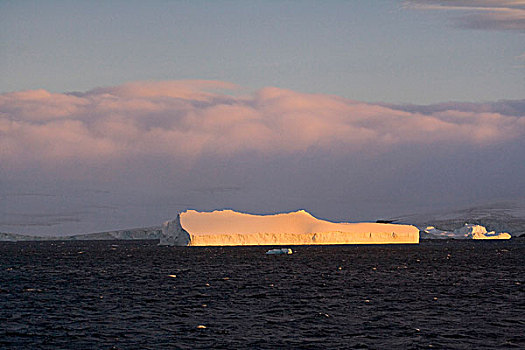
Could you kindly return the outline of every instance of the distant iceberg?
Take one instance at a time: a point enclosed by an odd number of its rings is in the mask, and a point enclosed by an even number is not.
[[[164,223],[160,240],[160,245],[197,246],[227,246],[250,245],[320,245],[343,244],[370,244],[419,243],[419,231],[417,227],[409,225],[373,223],[338,223],[317,219],[307,212],[303,210],[295,212],[270,215],[255,215],[226,210],[207,212],[200,212],[193,210],[188,210],[178,214],[176,218]]]
[[[445,231],[437,229],[433,226],[427,226],[422,232],[421,238],[432,239],[511,239],[511,234],[503,232],[501,233],[497,233],[493,231],[488,232],[484,226],[473,224],[466,224],[460,228],[453,231]]]

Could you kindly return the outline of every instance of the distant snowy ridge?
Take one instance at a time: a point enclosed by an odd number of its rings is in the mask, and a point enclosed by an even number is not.
[[[68,236],[34,236],[12,233],[0,233],[0,241],[37,241],[68,240],[158,240],[162,235],[162,231],[161,227],[147,227],[143,228],[139,228],[118,230],[96,233],[74,235]]]
[[[429,235],[425,235],[425,231],[430,226],[434,227],[437,231],[448,232],[449,235],[454,236],[454,231],[463,227],[466,223],[485,227],[487,231],[508,233],[514,237],[525,235],[525,199],[519,199],[517,200],[511,200],[495,202],[489,204],[459,209],[425,214],[421,213],[402,216],[390,219],[398,222],[402,222],[414,225],[419,227],[422,233],[422,238],[442,238],[443,234],[437,234],[436,231]]]
[[[423,231],[422,229],[420,239],[478,239],[476,240],[485,239],[511,239],[511,234],[503,232],[501,233],[497,233],[494,231],[488,232],[484,226],[472,224],[465,224],[464,226],[451,232],[437,229],[435,227],[431,226],[426,227]]]

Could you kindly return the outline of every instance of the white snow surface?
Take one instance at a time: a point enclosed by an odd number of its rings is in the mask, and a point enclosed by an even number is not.
[[[469,224],[466,223],[463,227],[456,229],[453,231],[446,231],[437,229],[433,226],[428,226],[422,230],[421,238],[434,239],[510,239],[511,235],[505,232],[497,233],[493,231],[488,232],[486,228],[483,225]]]
[[[193,210],[187,210],[177,215],[175,219],[164,223],[160,245],[219,246],[256,245],[316,245],[339,244],[381,244],[404,243],[419,243],[419,229],[414,226],[408,225],[373,223],[338,223],[317,219],[304,210],[288,213],[283,213],[271,215],[256,215],[237,212],[230,210],[224,210],[209,212],[200,212]]]

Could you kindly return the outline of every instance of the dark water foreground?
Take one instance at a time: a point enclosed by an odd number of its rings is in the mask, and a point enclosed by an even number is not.
[[[464,241],[426,241],[419,245],[359,246],[311,246],[295,247],[293,256],[266,256],[266,247],[185,248],[159,247],[154,242],[140,241],[31,242],[0,243],[0,348],[93,349],[235,348],[252,349],[301,348],[453,348],[466,349],[525,348],[525,240],[496,242]]]

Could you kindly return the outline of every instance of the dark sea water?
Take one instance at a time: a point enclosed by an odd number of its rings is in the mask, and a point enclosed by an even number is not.
[[[152,241],[0,242],[0,348],[47,349],[193,349],[200,348],[255,349],[296,348],[302,349],[339,348],[409,349],[426,348],[468,349],[525,348],[525,239],[510,241],[424,241],[419,245],[297,246],[292,255],[266,256],[267,247],[159,247]]]

